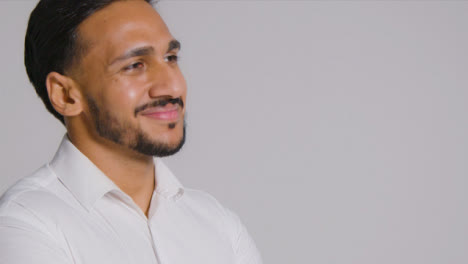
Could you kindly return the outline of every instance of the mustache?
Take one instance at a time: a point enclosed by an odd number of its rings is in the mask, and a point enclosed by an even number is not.
[[[163,106],[163,107],[170,103],[176,105],[174,104],[178,104],[183,110],[184,104],[184,103],[181,97],[175,98],[169,97],[165,97],[167,98],[161,98],[152,102],[146,104],[141,106],[137,107],[134,112],[135,116],[140,112],[153,107]]]

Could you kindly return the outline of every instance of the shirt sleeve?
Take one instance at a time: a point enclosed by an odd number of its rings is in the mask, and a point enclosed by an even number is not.
[[[233,242],[233,246],[236,256],[236,264],[263,264],[262,259],[260,254],[252,238],[238,216],[230,210],[227,210],[228,214],[233,222],[235,232],[234,233]]]
[[[13,217],[0,215],[0,264],[69,264],[74,263],[59,246],[50,235],[45,232],[38,227],[32,224]]]

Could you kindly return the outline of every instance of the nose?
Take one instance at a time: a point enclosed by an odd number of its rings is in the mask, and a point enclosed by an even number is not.
[[[155,98],[164,96],[168,96],[173,98],[177,98],[181,97],[185,100],[186,88],[186,82],[178,66],[165,63],[152,68],[150,74],[151,81],[151,85],[148,92],[150,98]]]

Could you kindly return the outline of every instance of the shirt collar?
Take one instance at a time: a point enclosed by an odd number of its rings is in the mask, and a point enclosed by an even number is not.
[[[87,210],[91,209],[95,202],[111,191],[117,191],[123,193],[117,185],[98,168],[82,153],[72,144],[67,135],[65,135],[53,159],[49,164],[49,168],[55,173],[58,178],[74,196]],[[155,168],[155,173],[156,187],[155,192],[164,198],[169,199],[177,200],[183,195],[183,187],[165,164],[159,159],[154,158]]]
[[[156,187],[155,192],[161,196],[167,199],[172,199],[176,201],[181,198],[184,192],[184,189],[182,185],[166,165],[162,162],[160,158],[158,159],[154,158],[155,168],[155,173]]]

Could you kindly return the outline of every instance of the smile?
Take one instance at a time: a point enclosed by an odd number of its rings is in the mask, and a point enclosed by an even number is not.
[[[140,114],[146,117],[158,120],[165,121],[174,122],[178,120],[180,115],[180,106],[177,104],[167,104],[164,106],[158,106],[149,108],[141,112]]]

